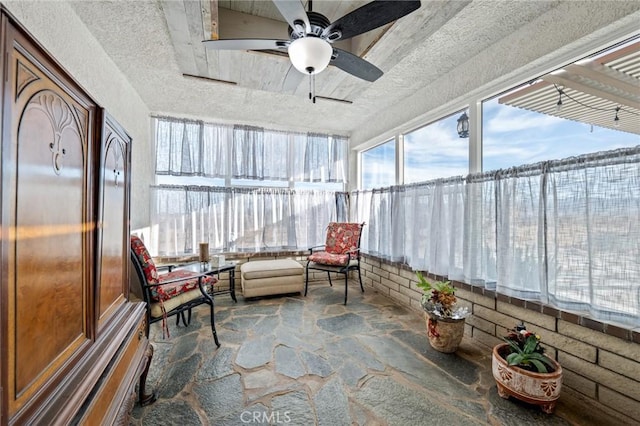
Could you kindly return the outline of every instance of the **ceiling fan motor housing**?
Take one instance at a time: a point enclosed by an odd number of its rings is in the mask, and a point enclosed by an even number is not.
[[[304,29],[304,25],[301,21],[301,26],[304,31],[298,31],[294,30],[290,25],[288,28],[288,33],[291,39],[293,40],[307,36],[321,37],[323,32],[330,24],[330,20],[323,15],[319,13],[311,11],[312,12],[306,12],[310,23],[311,31],[305,34]],[[329,39],[328,37],[328,41],[332,41],[336,39]]]

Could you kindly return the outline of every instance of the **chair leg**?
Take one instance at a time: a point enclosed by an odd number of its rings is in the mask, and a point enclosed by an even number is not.
[[[327,271],[329,281],[330,285],[331,287],[332,285],[331,276],[329,271]]]
[[[307,296],[308,284],[308,277],[309,273],[308,266],[309,261],[307,264],[307,267],[305,268],[306,272],[305,283],[305,289],[304,294],[305,298]]]
[[[184,313],[184,311],[181,311],[176,314],[176,326],[178,326],[180,325],[180,321],[182,318],[182,322],[186,328],[187,324],[188,326]]]
[[[186,326],[190,325],[192,311],[193,310],[189,309],[188,310],[187,322],[185,324]],[[183,316],[183,320],[184,322],[184,318]],[[183,314],[184,316],[184,311]]]
[[[214,307],[213,300],[211,300],[210,307],[210,315],[212,334],[213,332],[214,341],[217,347],[221,346],[218,339],[216,330],[215,326],[214,313]]]
[[[363,284],[362,282],[360,268],[358,268],[358,274],[361,290],[363,293],[364,291]]]
[[[348,304],[347,303],[348,285],[348,270],[346,274],[345,272],[345,294],[344,305]]]

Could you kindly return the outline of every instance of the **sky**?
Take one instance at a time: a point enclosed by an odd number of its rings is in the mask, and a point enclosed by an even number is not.
[[[483,103],[483,171],[494,170],[596,152],[640,145],[640,135],[632,134],[576,122],[499,104],[495,98]],[[405,155],[404,159],[405,183],[417,182],[452,176],[465,176],[468,172],[468,138],[459,138],[456,129],[457,121],[461,111],[446,118],[405,135]],[[363,188],[377,188],[395,184],[394,145],[392,141],[363,153]]]

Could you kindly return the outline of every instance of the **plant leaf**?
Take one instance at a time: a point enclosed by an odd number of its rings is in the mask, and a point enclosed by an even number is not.
[[[507,361],[509,365],[517,365],[521,363],[522,361],[522,355],[518,353],[511,353],[506,357],[506,361]]]
[[[419,281],[416,285],[420,288],[425,292],[428,292],[432,290],[432,286],[431,285],[424,277],[420,271],[416,271],[416,275]]]
[[[534,335],[530,335],[526,340],[524,345],[523,352],[527,354],[531,354],[535,353],[535,352],[538,342],[535,336]]]
[[[522,351],[518,345],[514,342],[508,339],[504,338],[503,339],[504,341],[510,345],[511,349],[515,352],[519,354],[523,352]]]
[[[530,357],[530,362],[535,366],[538,372],[543,373],[547,373],[547,369],[543,363],[537,359],[531,358]]]

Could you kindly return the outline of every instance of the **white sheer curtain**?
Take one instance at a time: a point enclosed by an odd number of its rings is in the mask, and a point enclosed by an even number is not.
[[[498,291],[503,294],[588,314],[598,319],[640,326],[640,147],[619,150],[480,174],[403,186],[351,192],[350,220],[368,222],[362,247],[364,252],[386,259],[402,260],[415,270],[422,270]]]
[[[361,239],[361,251],[364,253],[370,253],[369,242],[369,234],[370,234],[376,231],[372,229],[370,216],[372,193],[371,189],[367,191],[355,191],[350,193],[349,202],[349,220],[351,221],[364,222],[366,225],[362,228]]]
[[[348,137],[313,133],[286,132],[241,125],[234,126],[197,121],[169,118],[156,118],[155,146],[156,154],[156,175],[195,176],[265,181],[322,182],[346,183],[348,175]]]
[[[542,221],[543,206],[541,197],[542,163],[527,170],[517,169],[501,171],[498,175],[498,196],[496,201],[498,214],[497,231],[497,265],[498,269],[497,290],[502,293],[524,299],[539,300],[546,302],[543,297],[544,292],[541,283],[543,279],[544,233],[544,227]]]
[[[202,146],[201,131],[201,125],[199,122],[184,120],[165,119],[161,120],[156,120],[156,127],[155,131],[156,141],[156,174],[187,176],[202,175],[201,146]]]
[[[341,211],[346,211],[347,207],[346,205],[347,201],[346,194],[329,191],[310,190],[302,191],[295,191],[294,206],[294,213],[297,239],[297,247],[300,249],[307,249],[311,247],[325,244],[327,227],[329,222],[347,220],[341,216]]]
[[[489,173],[469,176],[465,185],[463,253],[463,276],[462,281],[475,285],[484,287],[495,291],[497,278],[497,240],[496,193],[497,189],[496,172]]]
[[[363,252],[394,261],[404,261],[415,270],[428,270],[434,273],[455,277],[462,276],[463,261],[464,187],[462,177],[413,185],[352,192],[351,220],[368,222],[368,228],[362,240],[367,242],[362,245]]]
[[[640,325],[640,147],[634,149],[601,153],[583,157],[578,161],[553,162],[549,165],[546,189],[547,257],[548,292],[551,300],[561,308],[586,311],[596,318]]]
[[[325,243],[327,225],[330,221],[343,220],[339,216],[340,211],[347,211],[345,194],[328,191],[297,191],[273,188],[230,188],[187,186],[156,186],[151,188],[152,200],[152,226],[148,244],[152,255],[164,255],[175,256],[197,252],[198,242],[209,241],[211,251],[228,252],[251,252],[304,249]]]
[[[202,130],[202,141],[203,177],[225,178],[229,173],[229,160],[231,149],[231,142],[233,139],[233,126],[227,125],[215,125],[207,123],[203,123]]]
[[[235,125],[233,132],[232,167],[231,174],[233,178],[252,179],[259,179],[269,178],[265,176],[265,149],[264,132],[262,128]]]

